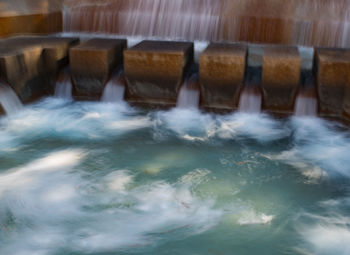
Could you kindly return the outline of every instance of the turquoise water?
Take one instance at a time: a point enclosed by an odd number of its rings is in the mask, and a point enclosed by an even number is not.
[[[18,114],[0,118],[0,254],[23,255],[91,254],[95,255],[134,254],[203,254],[213,255],[246,254],[350,254],[350,131],[338,123],[314,118],[295,118],[277,119],[264,114],[256,115],[252,114],[212,115],[193,110],[175,109],[168,111],[148,111],[132,108],[128,105],[85,102],[73,102],[50,98],[26,107]]]

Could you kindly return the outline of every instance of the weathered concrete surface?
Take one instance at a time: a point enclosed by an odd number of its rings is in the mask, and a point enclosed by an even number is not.
[[[263,109],[270,110],[276,112],[293,112],[293,105],[300,81],[301,67],[301,59],[297,47],[277,47],[269,46],[264,49],[262,72],[263,103]]]
[[[46,34],[60,32],[62,31],[62,12],[55,12],[53,13],[26,14],[20,15],[10,16],[6,16],[0,17],[0,38],[13,35],[34,34]]]
[[[342,113],[345,92],[345,88],[347,81],[348,77],[348,73],[350,61],[350,52],[346,50],[336,49],[325,49],[319,48],[315,50],[315,67],[317,86],[317,90],[319,101],[319,110],[321,116],[340,117]]]
[[[12,16],[29,14],[46,13],[57,12],[61,10],[62,10],[63,5],[62,5],[64,0],[1,0],[0,5],[0,16]]]
[[[0,37],[2,37],[19,34],[45,34],[58,32],[62,32],[62,4],[63,0],[0,0]]]
[[[163,104],[176,104],[179,89],[187,69],[193,61],[193,43],[185,42],[151,41],[144,41],[139,44],[125,51],[124,52],[124,62],[125,74],[127,82],[127,97],[131,102]]]
[[[215,43],[209,45],[207,49],[201,54],[199,63],[201,96],[201,105],[206,108],[229,109],[234,109],[238,106],[239,94],[244,80],[247,52],[247,48],[245,45],[237,44],[213,44]]]
[[[118,66],[122,64],[123,56],[123,51],[126,46],[127,41],[122,39],[103,39],[95,38],[70,49],[69,55],[74,91],[74,96],[78,99],[86,100],[93,99],[98,100],[101,96],[104,88],[112,71]]]
[[[0,40],[0,77],[11,86],[23,102],[27,102],[35,99],[43,95],[48,95],[53,93],[55,85],[56,76],[60,68],[67,64],[68,60],[68,49],[71,45],[76,44],[79,40],[75,38],[70,38],[34,36],[21,36]]]
[[[347,121],[350,125],[350,64],[348,65],[347,74],[347,80],[345,88],[345,93],[343,105],[343,110],[342,115],[343,119]]]

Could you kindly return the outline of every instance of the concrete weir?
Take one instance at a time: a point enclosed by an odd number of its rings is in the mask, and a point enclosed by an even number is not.
[[[131,48],[124,51],[124,63],[125,75],[127,83],[127,97],[129,101],[136,103],[148,103],[155,104],[176,105],[179,90],[186,72],[193,61],[193,43],[188,42],[160,41],[144,41]]]
[[[278,112],[292,112],[295,98],[300,83],[301,67],[301,59],[297,47],[266,46],[264,50],[262,68],[262,77],[263,99],[263,109]]]
[[[262,110],[280,114],[314,115],[319,107],[319,116],[350,119],[350,49],[317,48],[305,57],[305,50],[292,46],[258,45],[231,43],[211,43],[199,55],[199,62],[194,64],[194,43],[173,41],[143,41],[128,49],[126,39],[93,38],[80,44],[78,38],[50,36],[17,36],[0,40],[0,80],[9,85],[24,103],[32,101],[40,97],[54,94],[58,73],[69,64],[71,78],[73,85],[73,97],[78,100],[100,100],[106,86],[115,72],[120,69],[120,79],[125,80],[125,99],[134,104],[167,107],[176,105],[181,87],[189,83],[189,77],[195,77],[200,89],[200,106],[205,110],[224,112],[236,110],[251,112],[259,112],[261,103],[260,91],[262,91]]]
[[[239,95],[244,80],[247,52],[247,46],[240,44],[225,44],[211,43],[208,47],[200,56],[199,67],[200,77],[201,99],[201,104],[204,108],[225,109],[232,110],[238,107]]]
[[[98,100],[102,97],[103,90],[113,70],[122,64],[123,54],[122,55],[123,50],[126,46],[127,41],[123,39],[109,39],[95,38],[71,48],[69,54],[71,71],[74,89],[74,96],[78,99],[86,100],[93,99]]]
[[[68,51],[69,47],[79,42],[79,39],[75,38],[49,37],[43,36],[22,36],[4,39],[0,41],[0,75],[1,79],[10,85],[23,102],[31,101],[41,96],[53,94],[56,76],[59,69],[68,63]]]

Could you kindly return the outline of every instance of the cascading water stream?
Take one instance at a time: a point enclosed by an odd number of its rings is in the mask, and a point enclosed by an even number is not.
[[[350,20],[349,13],[350,5],[348,0],[309,0],[287,1],[265,0],[151,0],[87,0],[83,1],[75,0],[66,0],[63,15],[63,32],[86,32],[107,33],[132,36],[155,37],[192,40],[221,41],[225,40],[288,44],[295,45],[313,45],[333,47],[347,47],[350,42],[349,24]]]
[[[258,113],[261,111],[262,97],[260,92],[258,88],[251,88],[249,87],[244,89],[241,93],[239,103],[239,111],[249,113]]]
[[[294,114],[297,116],[316,116],[317,114],[317,99],[314,91],[310,89],[303,89],[298,95],[295,102],[295,107]]]
[[[72,98],[72,86],[71,75],[69,69],[64,69],[59,75],[57,82],[56,81],[55,94],[54,92],[55,97],[61,98],[69,100],[73,99]]]
[[[64,32],[83,31],[119,34],[133,36],[164,37],[188,39],[199,39],[206,40],[209,38],[214,39],[219,28],[219,16],[220,4],[215,0],[194,0],[190,1],[184,0],[138,0],[134,1],[124,0],[113,1],[108,0],[104,1],[91,1],[79,2],[67,1],[64,13]]]
[[[200,91],[199,90],[198,78],[197,74],[193,74],[189,79],[185,81],[181,87],[178,97],[177,106],[179,108],[186,108],[186,109],[190,108],[194,109],[198,108],[199,104]]]
[[[122,102],[124,98],[125,90],[125,81],[123,76],[121,72],[118,73],[112,76],[110,80],[109,80],[104,89],[101,101],[106,102]]]
[[[6,114],[12,114],[22,109],[23,108],[23,104],[13,90],[7,84],[3,83],[0,82],[0,103]]]

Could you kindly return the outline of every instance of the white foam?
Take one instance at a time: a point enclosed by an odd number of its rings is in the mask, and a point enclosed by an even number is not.
[[[45,157],[34,161],[22,167],[11,169],[0,175],[0,196],[4,194],[4,192],[9,191],[16,191],[22,190],[29,187],[34,184],[37,180],[38,175],[42,173],[51,172],[61,170],[69,170],[79,164],[85,154],[80,150],[66,150],[52,153]]]
[[[169,235],[174,239],[203,232],[216,225],[222,214],[221,210],[214,209],[214,201],[200,199],[192,193],[191,185],[185,185],[181,183],[173,184],[165,182],[152,182],[138,186],[130,185],[133,181],[134,176],[127,170],[118,170],[100,178],[93,178],[86,182],[79,171],[71,171],[73,166],[78,163],[73,155],[61,152],[44,158],[36,162],[28,164],[17,171],[30,173],[35,181],[26,186],[12,188],[7,186],[5,199],[0,200],[0,217],[4,216],[4,210],[10,211],[16,218],[18,222],[27,222],[28,224],[15,224],[19,231],[15,238],[0,247],[0,254],[52,254],[56,252],[58,247],[78,252],[117,252],[126,248],[139,247],[160,242]],[[44,165],[46,161],[50,167],[58,170],[62,167],[69,171],[58,171],[45,174]],[[66,222],[75,222],[73,228]],[[43,174],[32,174],[41,170]],[[59,160],[53,165],[53,159]]]
[[[188,109],[176,108],[169,111],[162,112],[158,112],[155,117],[156,117],[158,125],[165,126],[165,128],[173,131],[179,136],[187,140],[199,140],[204,141],[208,139],[212,134],[215,123],[214,119],[208,114],[202,114],[199,110],[195,109]]]
[[[325,225],[318,224],[307,228],[302,232],[302,236],[312,245],[312,250],[317,254],[324,255],[333,254],[346,255],[350,253],[350,230],[347,226]]]
[[[265,142],[277,140],[289,136],[291,132],[288,127],[282,125],[282,123],[278,121],[273,119],[267,115],[263,114],[252,114],[236,113],[229,116],[218,118],[219,122],[218,127],[216,133],[220,138],[225,139],[231,139],[235,138],[239,136],[244,136],[255,139],[261,142]]]
[[[128,131],[145,128],[150,127],[154,124],[153,123],[149,118],[145,117],[139,117],[129,120],[120,120],[110,123],[110,125],[108,127],[111,129],[124,130]]]
[[[297,149],[293,149],[288,151],[284,151],[279,154],[275,155],[262,155],[264,156],[271,160],[275,161],[276,160],[281,161],[294,167],[299,170],[301,174],[302,174],[309,179],[308,183],[314,183],[318,181],[327,177],[329,177],[328,176],[327,172],[318,166],[309,162],[301,157]]]
[[[266,224],[271,223],[275,216],[273,215],[267,215],[263,213],[257,213],[254,211],[247,211],[249,212],[245,212],[243,216],[241,216],[238,220],[238,224],[243,225]]]
[[[124,170],[120,170],[113,172],[106,176],[106,183],[109,189],[115,191],[123,191],[125,190],[127,185],[131,183],[133,181],[133,177],[128,171]]]
[[[294,130],[294,137],[296,145],[296,153],[297,157],[312,163],[325,170],[329,174],[335,175],[339,174],[345,176],[350,177],[350,167],[346,167],[350,165],[350,159],[347,152],[350,151],[350,140],[345,133],[340,132],[338,124],[315,118],[293,118],[291,124]]]

